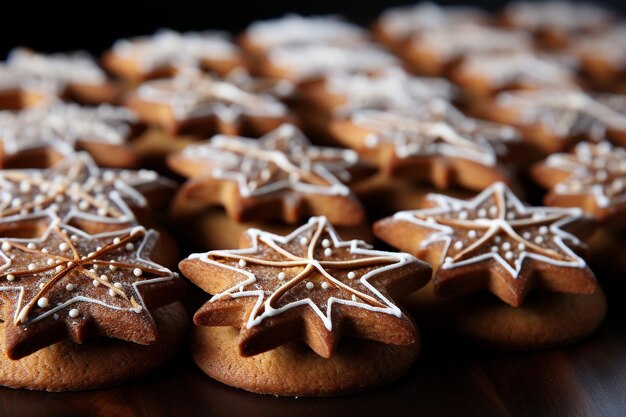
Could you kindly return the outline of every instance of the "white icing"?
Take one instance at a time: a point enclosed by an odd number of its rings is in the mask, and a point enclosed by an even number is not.
[[[239,192],[242,197],[258,196],[290,189],[305,194],[346,195],[350,194],[349,188],[341,182],[338,178],[351,178],[348,169],[358,162],[358,158],[355,152],[350,150],[312,146],[302,132],[292,125],[286,124],[258,139],[251,139],[221,135],[216,135],[208,142],[189,145],[183,151],[183,157],[204,162],[213,178],[236,182],[239,187]]]
[[[117,145],[125,144],[131,133],[131,125],[138,121],[134,113],[128,109],[104,104],[96,107],[84,107],[74,104],[66,104],[59,102],[55,102],[48,106],[41,106],[16,112],[8,111],[0,111],[0,139],[3,144],[4,153],[11,155],[27,150],[36,148],[51,147],[63,154],[72,153],[68,148],[75,148],[78,142],[84,141]]]
[[[529,52],[510,52],[512,53],[468,55],[462,62],[460,68],[461,73],[467,74],[487,80],[492,87],[497,88],[506,86],[515,83],[521,83],[544,87],[549,86],[562,86],[574,85],[574,74],[570,69],[547,57],[540,57]]]
[[[390,8],[383,12],[379,20],[385,32],[397,40],[401,40],[422,32],[444,28],[453,28],[459,25],[471,23],[485,23],[488,19],[487,13],[475,7],[453,6],[448,6],[442,7],[434,3],[428,2],[422,2],[413,5],[409,5]]]
[[[359,72],[380,70],[400,65],[398,59],[384,50],[372,44],[366,44],[349,47],[344,47],[335,45],[315,44],[293,45],[276,48],[270,51],[267,57],[268,61],[274,66],[289,71],[294,78],[301,80],[325,76],[337,72]]]
[[[185,71],[173,78],[147,81],[140,86],[136,92],[138,98],[146,101],[165,104],[172,107],[174,115],[178,120],[186,120],[213,115],[226,122],[234,123],[243,116],[280,118],[288,114],[287,107],[269,94],[249,92],[226,80],[221,81],[194,71]]]
[[[254,22],[246,29],[246,36],[266,49],[270,49],[287,45],[326,44],[342,44],[347,45],[360,43],[366,41],[368,36],[365,30],[336,16],[331,15],[321,16],[302,16],[294,14],[290,14],[280,18]]]
[[[552,191],[559,195],[588,195],[593,197],[598,207],[605,208],[626,204],[626,149],[621,147],[615,147],[608,142],[592,143],[582,142],[577,145],[572,153],[559,153],[550,155],[545,162],[546,166],[570,174],[568,178],[556,185]]]
[[[522,124],[539,124],[556,136],[563,137],[582,135],[588,135],[591,139],[600,140],[604,138],[607,129],[626,131],[626,115],[615,110],[605,103],[611,103],[606,97],[600,101],[580,90],[568,88],[548,88],[535,91],[529,91],[507,92],[499,94],[496,98],[496,103],[504,108],[508,108],[520,115]]]
[[[256,229],[249,229],[247,233],[253,244],[247,249],[191,254],[189,259],[197,259],[220,268],[224,268],[241,274],[245,279],[231,288],[212,297],[210,301],[214,302],[224,297],[258,297],[245,327],[251,328],[262,322],[265,318],[275,316],[298,306],[307,305],[317,314],[329,331],[333,330],[332,310],[333,304],[340,304],[401,317],[401,310],[377,290],[369,281],[373,277],[387,271],[403,267],[411,263],[420,262],[408,254],[387,252],[373,250],[363,242],[358,240],[341,241],[333,228],[324,217],[313,217],[307,223],[286,236],[279,236]],[[358,282],[363,285],[381,306],[371,305],[355,298],[343,299],[332,296],[328,298],[326,312],[322,311],[311,298],[304,298],[277,308],[271,305],[272,297],[266,297],[265,291],[255,289],[255,284],[258,278],[252,272],[211,259],[225,257],[232,258],[243,257],[255,259],[255,255],[259,254],[259,243],[272,242],[279,246],[288,244],[304,235],[319,233],[320,229],[328,233],[332,241],[331,247],[339,250],[347,249],[352,259],[385,261],[386,265],[372,269],[359,278]],[[317,239],[312,239],[309,244],[306,256],[289,255],[287,263],[292,266],[302,268],[314,268],[328,286],[337,286],[347,289],[363,298],[368,297],[350,285],[333,276],[327,269],[333,266],[317,259],[314,256]],[[312,290],[315,285],[309,281],[305,287]],[[279,268],[284,267],[281,262],[277,262]],[[262,305],[264,310],[258,314]]]
[[[415,156],[445,156],[470,160],[486,166],[496,166],[497,156],[506,150],[506,143],[520,141],[519,133],[510,127],[467,118],[445,101],[434,100],[411,112],[385,112],[369,110],[362,110],[354,112],[349,119],[355,124],[370,130],[365,146],[375,147],[387,143],[394,146],[396,156],[400,158]]]
[[[351,73],[336,73],[328,75],[325,80],[325,88],[331,93],[345,97],[346,103],[336,110],[338,114],[347,114],[360,109],[376,109],[380,110],[407,109],[422,104],[429,99],[436,98],[452,99],[456,94],[454,87],[446,80],[442,78],[436,78],[416,77],[412,76],[400,68],[390,68],[373,74]]]
[[[98,168],[87,152],[80,152],[64,159],[49,169],[21,169],[0,171],[0,217],[5,221],[22,221],[32,213],[41,213],[48,212],[51,216],[61,218],[65,224],[76,218],[107,224],[123,224],[136,221],[128,205],[128,201],[138,207],[145,207],[147,203],[146,198],[135,188],[149,184],[161,184],[165,186],[173,186],[171,181],[161,178],[153,172],[145,170],[129,171]],[[16,211],[14,205],[16,199],[23,200],[25,213]],[[27,191],[19,185],[26,182],[32,185]],[[66,250],[70,245],[64,241],[60,250]],[[80,203],[84,201],[90,202],[87,206]]]
[[[610,12],[592,3],[576,2],[557,0],[549,0],[540,2],[520,1],[512,2],[505,8],[504,13],[513,24],[530,30],[547,29],[568,32],[572,32],[602,29],[611,24],[614,18]]]
[[[576,237],[566,232],[561,228],[582,217],[582,210],[575,208],[526,207],[503,183],[495,183],[474,198],[466,201],[439,194],[429,194],[428,198],[435,206],[427,209],[397,212],[393,218],[433,230],[432,234],[420,244],[424,248],[433,245],[444,245],[440,262],[443,269],[451,269],[492,260],[498,262],[514,279],[518,278],[525,260],[530,259],[557,266],[577,268],[587,267],[584,261],[563,242],[568,241],[580,243]],[[496,208],[489,216],[473,218],[463,221],[457,219],[459,208],[474,212],[492,198],[496,203],[491,206]],[[480,230],[480,234],[477,238],[466,241],[461,251],[454,248],[455,243],[463,237],[458,229],[461,224],[463,229]],[[546,224],[545,238],[538,235],[532,243],[534,234],[527,229],[537,227],[541,224]],[[512,248],[509,243],[505,250],[502,237],[522,244]],[[535,246],[547,240],[551,241],[551,246]],[[480,247],[492,249],[481,252]],[[506,203],[496,205],[498,201]],[[472,256],[473,250],[478,254]]]
[[[626,25],[622,25],[615,28],[597,34],[581,36],[574,39],[571,50],[574,55],[584,58],[598,58],[604,60],[616,69],[623,69],[626,65]]]
[[[166,29],[161,29],[152,36],[147,36],[121,40],[115,42],[112,48],[113,53],[123,58],[136,62],[143,71],[151,71],[166,67],[182,68],[189,67],[199,67],[203,60],[235,60],[240,58],[240,51],[231,41],[227,33],[210,31],[204,32],[193,32],[181,33]]]
[[[58,312],[75,303],[81,302],[97,304],[115,310],[137,313],[147,311],[139,287],[171,280],[176,277],[170,270],[151,261],[148,257],[157,238],[157,233],[150,229],[142,238],[137,250],[130,259],[129,263],[157,273],[155,278],[135,281],[130,285],[133,290],[132,297],[135,301],[136,306],[124,306],[118,297],[107,300],[84,296],[81,285],[74,284],[72,295],[69,299],[61,303],[45,306],[51,307],[37,313],[34,318],[28,318],[29,312],[27,306],[22,307],[25,301],[25,279],[32,276],[21,274],[19,280],[8,281],[11,285],[0,283],[0,291],[12,291],[17,292],[16,300],[17,304],[14,322],[28,324],[37,322]],[[81,243],[92,246],[93,242],[102,239],[111,240],[115,237],[123,237],[128,235],[131,229],[122,230],[92,235],[68,225],[61,223],[55,218],[41,237],[34,239],[26,239],[14,238],[8,239],[15,244],[25,245],[31,241],[38,246],[44,245],[53,233],[65,232],[78,236]],[[80,246],[76,245],[76,252],[54,254],[56,261],[61,262],[69,260],[67,266],[81,270],[79,277],[83,278],[85,287],[91,286],[92,278],[86,266],[99,260],[88,256],[81,260]],[[0,253],[4,265],[0,266],[0,274],[5,274],[13,269],[13,260],[3,249]],[[69,312],[70,317],[74,318],[79,316],[79,309],[73,308]],[[33,275],[40,275],[51,280],[55,277],[41,272],[34,271]],[[42,281],[41,289],[47,288]],[[53,248],[48,249],[52,252]]]
[[[497,53],[523,51],[532,50],[532,40],[528,33],[521,31],[495,28],[471,24],[465,24],[451,28],[445,27],[424,32],[412,40],[412,47],[419,50],[426,49],[432,51],[441,59],[448,61],[478,53]]]

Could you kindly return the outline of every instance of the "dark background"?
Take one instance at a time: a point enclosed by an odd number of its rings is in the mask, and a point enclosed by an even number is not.
[[[411,2],[404,1],[366,0],[282,0],[278,1],[202,0],[103,1],[85,1],[71,5],[58,0],[49,0],[34,3],[23,0],[3,0],[0,9],[0,59],[4,57],[11,48],[18,45],[25,46],[44,52],[65,51],[83,49],[99,54],[116,39],[136,35],[153,33],[157,28],[164,27],[180,30],[222,29],[236,32],[245,28],[247,24],[255,20],[280,16],[290,12],[309,14],[335,13],[344,15],[351,20],[365,25],[370,23],[380,11],[389,6]],[[476,4],[490,10],[498,10],[506,2],[494,0],[479,0],[465,4]],[[626,10],[626,0],[615,0],[602,2],[618,12]],[[460,2],[440,1],[442,5]]]

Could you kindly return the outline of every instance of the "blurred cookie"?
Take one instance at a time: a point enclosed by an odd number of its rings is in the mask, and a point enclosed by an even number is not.
[[[368,389],[397,378],[415,359],[419,350],[418,333],[412,322],[391,300],[401,294],[407,294],[424,285],[430,279],[430,268],[410,255],[373,250],[362,241],[342,241],[324,217],[316,217],[286,236],[278,236],[254,229],[248,231],[248,244],[239,249],[194,254],[180,264],[181,271],[193,282],[214,296],[195,313],[194,322],[200,326],[230,326],[234,331],[221,327],[208,331],[195,331],[192,340],[192,355],[195,361],[209,376],[231,385],[251,391],[279,395],[312,396],[336,395]],[[351,366],[354,371],[338,376],[336,372]],[[351,341],[351,338],[366,339],[368,343]],[[304,342],[312,351],[298,345],[298,341]]]

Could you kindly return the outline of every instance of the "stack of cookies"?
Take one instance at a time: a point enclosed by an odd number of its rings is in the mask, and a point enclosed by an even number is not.
[[[336,16],[288,16],[253,23],[237,36],[215,31],[181,33],[170,30],[114,42],[98,61],[85,52],[48,55],[17,47],[0,66],[0,296],[3,302],[0,385],[54,391],[91,389],[116,384],[158,369],[182,346],[189,316],[180,303],[187,287],[206,302],[194,313],[188,346],[193,362],[210,377],[229,385],[259,393],[293,396],[332,396],[370,389],[398,378],[416,362],[421,348],[420,323],[434,340],[443,332],[465,343],[498,349],[533,350],[575,343],[594,333],[606,315],[606,298],[589,263],[626,251],[620,232],[626,224],[626,94],[621,75],[626,69],[625,31],[612,13],[588,3],[514,1],[496,14],[473,8],[422,3],[384,10],[368,30]],[[603,271],[626,272],[626,266],[610,261]]]

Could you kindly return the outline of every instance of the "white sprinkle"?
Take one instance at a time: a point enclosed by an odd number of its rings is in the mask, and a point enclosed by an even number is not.
[[[321,285],[322,289],[327,290],[329,288],[329,284],[327,282],[323,282]]]
[[[529,240],[531,237],[531,233],[527,231],[525,232],[523,232],[522,236],[525,240]]]
[[[109,289],[109,292],[110,296],[115,296],[116,294],[116,293],[113,289]]]
[[[330,241],[327,239],[323,239],[322,244],[322,245],[324,248],[328,248],[330,245]]]
[[[247,264],[247,263],[244,259],[240,259],[238,263],[239,267],[243,267],[242,268],[246,266]]]
[[[458,241],[454,243],[454,248],[458,250],[462,249],[463,245],[464,244],[460,241]]]
[[[498,235],[494,237],[494,242],[496,243],[500,243],[502,239],[501,240],[501,236]]]
[[[104,281],[108,281],[108,277],[107,276],[103,274],[104,275],[100,275],[100,280]]]
[[[306,288],[310,290],[314,288],[314,284],[311,282],[307,282],[306,284]]]
[[[98,207],[97,214],[100,216],[105,216],[107,213],[107,209],[104,207],[100,207],[99,209]]]
[[[142,275],[143,271],[139,268],[135,268],[133,271],[133,274],[138,277]]]
[[[46,262],[46,264],[50,266],[51,265],[53,265],[55,261],[53,260],[55,259],[49,258]]]
[[[47,307],[49,303],[47,298],[45,297],[43,297],[38,299],[37,304],[39,307],[43,308]]]
[[[94,279],[92,282],[92,284],[96,287],[98,287],[100,285],[99,281]]]
[[[285,279],[286,275],[284,272],[279,272],[278,275],[278,279],[282,281],[283,280]]]
[[[7,281],[11,282],[14,281],[15,278],[13,274],[8,274],[6,277]]]
[[[46,248],[42,248],[41,251],[42,253],[46,254],[48,253],[48,249]]]
[[[548,227],[544,225],[539,228],[539,233],[543,235],[547,234],[548,232]]]
[[[468,212],[466,211],[463,211],[459,212],[458,218],[462,220],[464,220],[468,218]]]
[[[472,239],[477,237],[477,232],[474,230],[470,230],[468,233],[468,237]]]
[[[67,263],[67,267],[71,267],[73,264],[73,262],[72,261],[68,261]]]
[[[61,242],[63,243],[59,244],[59,250],[63,251],[67,251],[69,249],[69,245],[65,242]]]
[[[510,251],[509,251],[505,253],[505,258],[508,259],[512,259],[513,257],[513,253]]]
[[[526,247],[524,243],[519,243],[517,247],[520,250],[525,250]]]
[[[79,314],[80,314],[78,309],[72,309],[69,311],[69,315],[71,318],[75,318],[79,316]]]
[[[511,249],[511,244],[508,242],[504,242],[502,245],[503,250],[507,251]]]
[[[62,271],[64,268],[64,266],[62,265],[57,265],[55,269],[55,270],[57,273]]]
[[[115,271],[117,270],[117,266],[116,266],[112,264],[110,266],[109,264],[109,268],[111,271]],[[111,262],[113,262],[112,260]]]
[[[37,266],[33,263],[30,263],[28,266],[28,270],[32,270],[31,271],[35,269],[36,267]]]
[[[498,211],[498,208],[495,206],[491,206],[489,209],[489,214],[493,216],[497,215]]]
[[[305,237],[301,237],[299,241],[302,246],[304,246],[308,244],[308,239]]]
[[[543,241],[543,237],[539,236],[537,236],[536,238],[535,236],[534,242],[538,244],[541,244]]]
[[[79,203],[79,205],[78,206],[80,210],[87,210],[89,207],[89,203],[87,201],[83,200]]]
[[[351,271],[347,274],[347,277],[350,279],[354,279],[356,276],[355,272]]]
[[[11,249],[12,247],[11,243],[4,241],[1,246],[1,248],[3,251],[7,251]]]
[[[444,259],[444,263],[448,264],[453,262],[453,261],[452,257],[447,257]]]
[[[45,285],[44,285],[43,281],[42,283],[38,283],[40,284],[38,285],[40,289],[43,289]]]
[[[487,210],[483,208],[480,208],[477,213],[478,217],[485,218],[487,214]]]
[[[115,245],[117,245],[121,243],[121,239],[119,237],[115,237],[117,238],[114,238],[113,243]]]
[[[123,285],[121,283],[117,282],[115,284],[114,282],[114,287],[118,289],[122,289],[123,287]]]
[[[491,248],[491,252],[494,252],[495,253],[499,252],[499,248],[496,246],[492,246]]]
[[[66,289],[67,291],[71,291],[75,289],[74,284],[70,283],[66,285]]]
[[[31,242],[32,243],[28,243],[27,248],[29,249],[33,249],[35,248],[35,244]]]
[[[71,235],[70,238],[70,240],[74,241],[78,241],[78,236],[76,235]]]
[[[327,257],[331,256],[332,254],[332,250],[330,248],[326,248],[324,251],[324,255]]]
[[[132,242],[128,242],[127,244],[126,242],[125,249],[129,251],[130,251],[134,249],[134,244]]]

